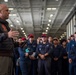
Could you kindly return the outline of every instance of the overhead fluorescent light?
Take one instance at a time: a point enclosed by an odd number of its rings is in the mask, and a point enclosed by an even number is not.
[[[61,38],[65,37],[63,36],[62,34]]]
[[[51,8],[47,8],[47,10],[51,10]]]
[[[63,33],[66,34],[66,32]]]
[[[52,8],[52,10],[56,10],[56,8]]]
[[[24,32],[23,34],[25,34]]]
[[[14,10],[14,8],[9,8],[9,10]]]
[[[48,21],[51,22],[51,20]]]
[[[50,26],[50,24],[47,25]]]
[[[50,14],[50,17],[53,17],[53,14]]]
[[[19,23],[19,20],[15,21],[18,23]]]
[[[62,38],[58,39],[61,40],[61,39]]]
[[[18,16],[15,14],[13,14],[13,16]]]
[[[9,26],[13,27],[13,25],[11,25]]]
[[[9,16],[18,16],[15,14],[9,14]]]
[[[6,2],[8,2],[8,0],[3,0]]]
[[[63,36],[61,36],[59,37],[63,38]]]
[[[45,31],[48,32],[48,30]]]
[[[23,28],[20,29],[23,30]]]
[[[48,27],[45,29],[49,29],[49,27]]]
[[[25,37],[27,37],[27,35],[25,33]]]
[[[25,30],[21,31],[24,32],[24,31]]]

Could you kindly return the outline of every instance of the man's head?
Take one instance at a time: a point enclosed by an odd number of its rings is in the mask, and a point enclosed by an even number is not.
[[[74,34],[74,38],[76,38],[76,31]]]
[[[52,42],[53,40],[54,39],[50,36],[48,39],[49,42]]]
[[[29,34],[28,37],[29,41],[33,41],[34,39],[34,35],[33,34]]]
[[[42,38],[40,37],[37,38],[37,43],[40,44],[38,43],[42,43]]]
[[[56,46],[58,43],[58,38],[56,37],[53,38],[53,42]]]
[[[42,36],[42,42],[47,42],[47,35],[46,34],[42,34],[41,38]]]
[[[61,41],[61,45],[66,46],[67,42],[67,40],[66,39],[62,39]]]
[[[72,40],[74,40],[74,35],[71,35],[70,38]]]
[[[9,13],[10,15],[8,7],[4,4],[0,4],[0,18],[4,20],[8,19],[9,17]]]

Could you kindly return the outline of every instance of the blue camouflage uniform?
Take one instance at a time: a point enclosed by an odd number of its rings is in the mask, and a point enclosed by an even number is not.
[[[27,44],[27,49],[24,51],[30,55],[28,56],[32,55],[36,58],[37,58],[36,50],[37,44],[35,40],[31,43],[30,42],[28,39]],[[28,63],[31,63],[28,65],[29,69],[29,75],[37,75],[37,59],[34,59],[35,60],[28,58]]]
[[[22,46],[18,47],[18,50],[20,58],[19,61],[20,67],[22,74],[23,75],[28,75],[28,64],[30,64],[26,61],[28,60],[26,56],[25,58],[25,51],[26,47],[20,47]],[[24,44],[26,44],[25,42]],[[23,44],[22,43],[22,45],[23,45]]]
[[[14,50],[14,64],[13,62],[15,70],[15,74],[17,75],[21,74],[20,67],[21,66],[17,65],[17,61],[19,57],[18,48],[17,46]]]
[[[39,45],[38,43],[37,50],[36,51],[38,55],[40,54],[44,55],[44,54],[48,53],[48,57],[47,55],[43,61],[39,56],[38,61],[38,75],[45,75],[43,74],[48,75],[52,74],[50,72],[51,67],[51,63],[52,51],[52,46],[48,43],[45,44],[41,43]]]
[[[53,48],[52,61],[52,75],[57,75],[58,72],[58,75],[62,75],[62,50],[60,45],[57,45],[56,48],[53,44]],[[57,62],[56,60],[55,62],[54,58],[58,58]]]
[[[68,60],[68,56],[67,51],[65,46],[65,49],[62,45],[61,49],[62,47],[62,75],[69,75],[69,65]],[[65,57],[67,58],[64,58]]]
[[[76,41],[75,40],[71,40],[70,43],[69,50],[69,54],[68,55],[69,59],[72,59],[72,63],[69,63],[69,74],[72,75],[76,75]]]

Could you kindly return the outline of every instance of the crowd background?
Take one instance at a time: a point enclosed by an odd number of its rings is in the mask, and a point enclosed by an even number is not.
[[[20,44],[20,47],[16,48],[18,50],[13,50],[15,51],[14,55],[15,53],[15,58],[13,59],[16,59],[15,64],[16,69],[15,70],[16,75],[19,75],[20,69],[21,71],[20,75],[22,74],[23,75],[38,75],[36,74],[41,75],[76,75],[75,73],[76,71],[76,61],[75,63],[76,57],[76,53],[75,49],[76,45],[75,41],[76,35],[76,31],[75,33],[68,38],[69,39],[64,39],[60,40],[56,37],[52,38],[50,35],[49,37],[45,34],[43,34],[35,40],[34,37],[34,35],[33,34],[29,34],[27,39],[24,37],[22,37],[15,41],[19,41],[23,42],[21,46]],[[19,56],[16,56],[17,55]]]

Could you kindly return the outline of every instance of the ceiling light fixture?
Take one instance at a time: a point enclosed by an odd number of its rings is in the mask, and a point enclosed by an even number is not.
[[[20,29],[23,30],[23,28]]]
[[[52,8],[52,10],[56,10],[56,8]]]
[[[51,14],[50,17],[53,17],[53,14]]]
[[[15,14],[9,14],[9,16],[18,16]]]
[[[48,21],[51,22],[51,20]]]
[[[9,10],[14,10],[14,8],[9,8]]]
[[[24,31],[25,30],[21,31],[24,32]]]
[[[50,24],[47,25],[50,26]]]
[[[66,34],[66,32],[63,33]]]
[[[13,16],[18,16],[15,14],[13,14]]]
[[[47,10],[51,10],[53,8],[47,8]]]
[[[49,27],[48,27],[45,29],[49,29]]]
[[[27,35],[25,34],[26,39],[27,37]]]
[[[25,34],[24,32],[23,34]]]
[[[45,31],[48,32],[48,30]]]
[[[8,0],[3,0],[6,2],[8,2]]]
[[[62,38],[58,39],[61,40],[61,39]]]
[[[18,23],[19,23],[19,20],[15,21]]]
[[[59,37],[63,38],[63,36],[61,36]]]
[[[13,25],[11,25],[9,26],[13,27]]]

